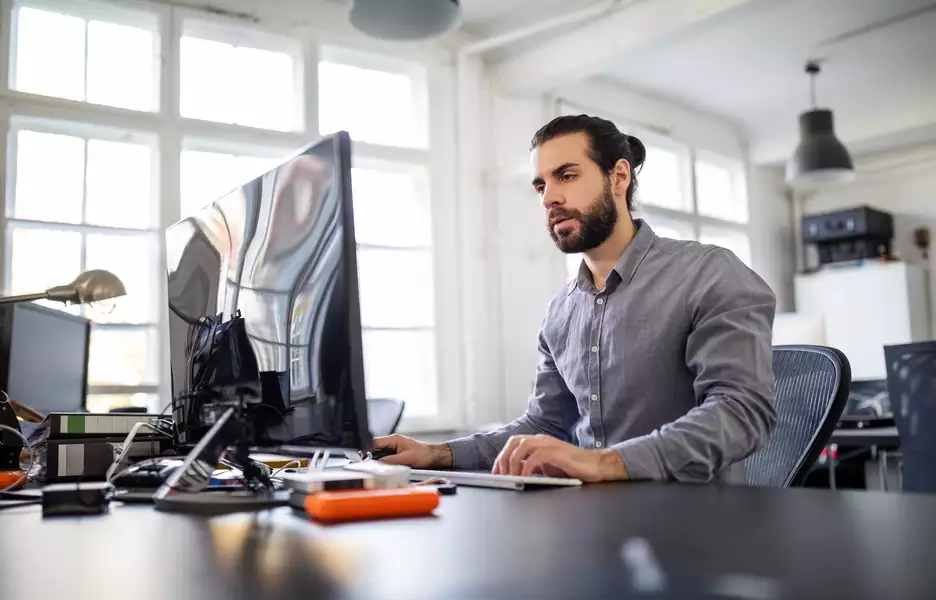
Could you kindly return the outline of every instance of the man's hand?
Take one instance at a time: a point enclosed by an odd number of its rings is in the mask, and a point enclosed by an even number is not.
[[[593,450],[583,449],[546,435],[521,435],[511,437],[496,459],[492,473],[527,476],[537,474],[558,477],[567,477],[578,478],[585,482],[597,482],[629,479],[622,459],[616,450]]]
[[[374,439],[374,449],[381,449],[388,448],[393,450],[394,454],[383,457],[380,461],[389,464],[403,465],[415,468],[432,469],[444,469],[453,467],[453,457],[452,452],[448,444],[427,444],[402,435],[393,435]]]

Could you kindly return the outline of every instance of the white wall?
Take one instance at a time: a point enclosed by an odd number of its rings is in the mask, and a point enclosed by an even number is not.
[[[748,174],[748,193],[750,208],[750,234],[752,253],[752,266],[764,279],[773,290],[777,298],[777,313],[793,310],[793,278],[795,271],[794,248],[794,234],[791,213],[791,202],[788,196],[782,167],[758,166],[751,165]]]
[[[930,273],[929,280],[931,308],[931,321],[936,329],[936,279],[933,275],[936,262],[936,249],[931,248],[929,261],[924,261],[913,241],[913,230],[919,227],[927,227],[936,238],[936,144],[899,152],[884,153],[856,160],[858,175],[855,182],[846,186],[811,195],[803,200],[804,214],[818,214],[858,206],[867,205],[893,214],[895,231],[894,252],[907,262],[926,265]]]

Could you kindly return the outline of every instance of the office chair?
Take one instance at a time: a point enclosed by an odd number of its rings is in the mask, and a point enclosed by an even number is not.
[[[936,492],[936,341],[925,341],[884,347],[888,391],[894,420],[899,433],[902,468],[901,487],[906,492]]]
[[[377,437],[391,435],[396,431],[402,416],[405,405],[405,402],[401,400],[388,398],[372,398],[367,400],[368,422],[369,428],[373,436]]]
[[[828,441],[844,409],[849,393],[851,375],[849,362],[842,352],[833,348],[818,346],[775,346],[773,352],[777,422],[771,436],[762,446],[744,461],[747,480],[750,485],[785,487],[802,485],[807,475]]]

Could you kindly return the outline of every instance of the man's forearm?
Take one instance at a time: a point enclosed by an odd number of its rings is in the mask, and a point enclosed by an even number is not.
[[[452,449],[448,443],[442,443],[440,444],[433,444],[429,446],[433,453],[432,468],[439,469],[451,469],[454,465],[454,461]]]

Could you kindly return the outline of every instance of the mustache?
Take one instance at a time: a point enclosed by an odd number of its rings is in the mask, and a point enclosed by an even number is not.
[[[562,220],[582,217],[581,214],[578,210],[568,210],[561,207],[555,207],[548,212],[547,217],[548,226],[551,228],[558,222]]]

